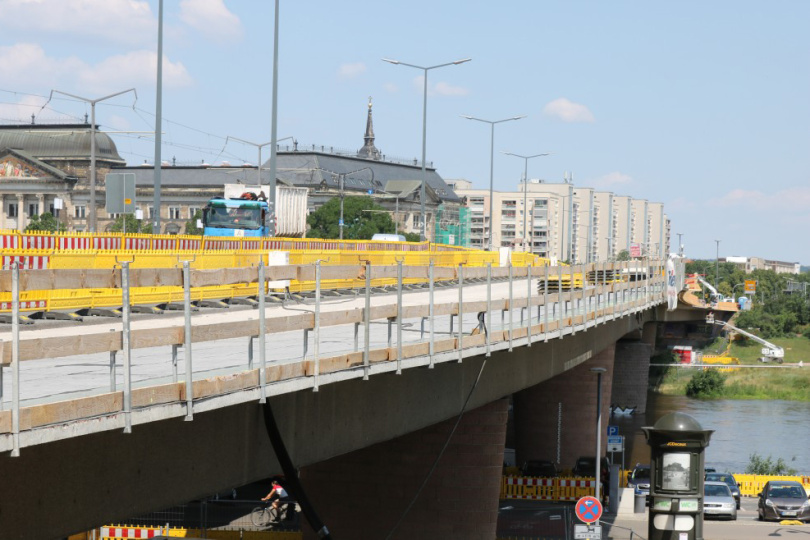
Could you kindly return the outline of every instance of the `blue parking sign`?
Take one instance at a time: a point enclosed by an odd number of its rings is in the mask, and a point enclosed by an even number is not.
[[[610,436],[615,436],[619,435],[619,427],[615,425],[609,425],[607,429],[607,435]]]

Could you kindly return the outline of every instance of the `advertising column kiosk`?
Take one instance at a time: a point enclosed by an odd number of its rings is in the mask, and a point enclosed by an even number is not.
[[[654,426],[641,428],[651,449],[651,468],[648,531],[648,540],[703,540],[703,500],[705,449],[708,445],[713,430],[703,430],[699,423],[689,415],[675,412],[661,417]]]

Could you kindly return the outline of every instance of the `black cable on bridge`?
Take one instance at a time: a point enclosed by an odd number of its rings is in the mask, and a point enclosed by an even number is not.
[[[314,508],[309,501],[298,477],[297,471],[292,462],[278,428],[269,399],[263,406],[265,426],[276,456],[285,476],[285,482],[291,493],[301,507],[302,512],[313,530],[317,532],[319,538],[331,539],[331,535],[316,513]]]

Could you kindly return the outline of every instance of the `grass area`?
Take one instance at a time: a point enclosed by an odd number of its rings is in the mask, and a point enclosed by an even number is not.
[[[722,392],[715,397],[722,399],[746,399],[810,401],[810,339],[804,337],[776,338],[769,341],[785,349],[785,363],[805,362],[803,368],[737,368],[722,372],[725,379]],[[664,377],[658,389],[662,393],[672,395],[685,395],[686,386],[698,368],[671,368]],[[749,340],[745,343],[737,341],[732,343],[729,355],[739,358],[741,365],[777,365],[759,363],[761,345]],[[718,340],[704,349],[705,354],[716,354],[724,349],[724,344]]]

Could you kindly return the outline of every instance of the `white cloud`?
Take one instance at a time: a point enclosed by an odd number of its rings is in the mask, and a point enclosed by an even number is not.
[[[339,68],[338,73],[339,77],[343,79],[347,79],[354,78],[366,72],[367,69],[365,64],[361,62],[352,63],[342,64]]]
[[[384,89],[390,93],[395,93],[399,91],[399,90],[398,86],[393,83],[388,82],[390,83],[386,83],[383,85]]]
[[[127,0],[63,0],[55,1],[33,0],[1,0],[0,5],[0,20],[4,21],[4,34],[7,38],[14,35],[29,38],[33,35],[51,34],[72,36],[79,39],[99,38],[116,43],[141,44],[154,42],[157,30],[157,22],[147,1]],[[17,20],[17,25],[9,23]]]
[[[617,186],[625,186],[633,182],[633,178],[626,174],[616,171],[594,179],[588,183],[593,187],[598,188],[614,188]]]
[[[180,17],[183,22],[197,30],[207,37],[219,42],[226,42],[243,38],[243,29],[240,19],[225,7],[223,0],[181,0],[180,5]]]
[[[449,97],[465,96],[469,94],[469,90],[463,87],[451,85],[445,82],[439,82],[432,84],[428,84],[428,94],[430,95],[451,96]],[[414,78],[413,83],[415,88],[422,92],[424,91],[424,76],[422,75]]]
[[[92,66],[77,57],[49,57],[40,45],[29,43],[19,43],[12,46],[0,47],[0,72],[11,74],[16,85],[21,87],[27,85],[68,91],[72,88],[81,88],[70,92],[90,97],[101,92],[112,92],[130,87],[142,88],[146,85],[155,85],[157,52],[145,50],[136,51],[109,57]],[[169,89],[191,85],[192,79],[181,62],[173,63],[164,56],[163,69],[164,86]]]
[[[707,206],[711,208],[728,208],[737,207],[750,210],[753,216],[766,211],[773,215],[783,215],[789,213],[807,213],[807,208],[810,208],[810,187],[792,187],[773,192],[767,193],[756,190],[733,189],[722,196],[708,201]]]
[[[545,115],[556,118],[565,122],[573,123],[578,122],[592,123],[595,122],[595,118],[589,109],[584,105],[573,102],[565,98],[559,98],[550,102],[544,107],[543,112]]]

